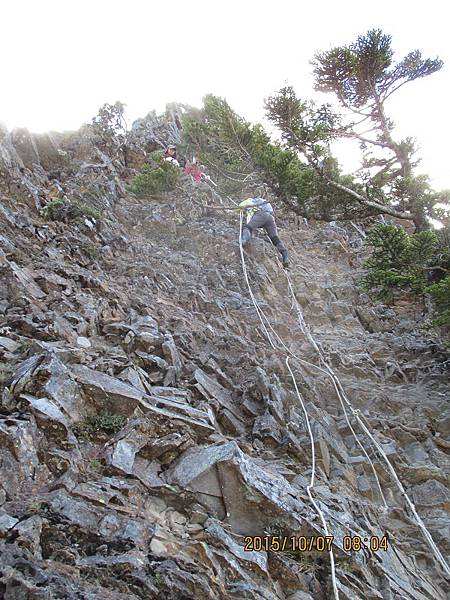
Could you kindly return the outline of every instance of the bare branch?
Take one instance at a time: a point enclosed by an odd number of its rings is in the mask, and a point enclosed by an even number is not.
[[[362,195],[348,187],[344,185],[325,177],[326,181],[335,188],[340,190],[352,196],[361,203],[382,213],[388,214],[392,216],[396,217],[400,219],[411,220],[413,219],[413,215],[409,212],[397,211],[393,207],[382,204],[369,199],[368,197]]]

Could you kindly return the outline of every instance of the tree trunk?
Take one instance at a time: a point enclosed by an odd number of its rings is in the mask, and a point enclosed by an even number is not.
[[[431,225],[427,220],[423,212],[415,212],[412,220],[415,226],[415,232],[426,231],[431,229]]]

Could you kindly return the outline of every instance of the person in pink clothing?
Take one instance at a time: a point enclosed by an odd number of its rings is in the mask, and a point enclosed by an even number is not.
[[[197,164],[193,163],[194,164],[187,164],[184,169],[184,173],[185,173],[192,176],[192,177],[196,183],[200,183],[202,179],[203,174],[199,167],[198,168]]]

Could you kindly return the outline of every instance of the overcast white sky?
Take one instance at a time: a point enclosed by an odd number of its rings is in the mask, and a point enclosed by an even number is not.
[[[226,97],[236,111],[252,121],[263,119],[263,100],[286,82],[294,86],[299,97],[313,96],[310,60],[315,52],[351,42],[369,29],[379,27],[392,36],[397,59],[416,48],[429,58],[438,56],[445,61],[444,68],[437,74],[403,87],[387,108],[398,125],[398,135],[411,135],[419,140],[423,161],[421,170],[429,174],[436,188],[450,188],[449,152],[450,128],[448,114],[449,97],[450,39],[448,32],[448,2],[433,0],[422,3],[400,0],[380,0],[369,4],[360,0],[322,0],[318,2],[247,0],[0,0],[0,52],[2,83],[0,98],[0,119],[9,128],[24,126],[34,131],[75,129],[92,118],[103,103],[119,100],[127,103],[128,120],[143,116],[152,109],[163,110],[167,102],[177,101],[200,106],[202,97],[209,92]]]

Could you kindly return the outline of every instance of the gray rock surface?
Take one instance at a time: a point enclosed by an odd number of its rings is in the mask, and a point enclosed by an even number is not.
[[[211,192],[183,180],[175,193],[139,200],[126,193],[126,184],[155,148],[180,139],[175,117],[183,108],[173,105],[164,116],[151,113],[131,127],[127,160],[119,153],[108,154],[88,125],[76,132],[35,135],[24,130],[0,131],[0,595],[5,598],[154,600],[327,600],[332,597],[330,562],[328,552],[275,551],[269,540],[322,536],[322,525],[306,491],[311,479],[312,453],[307,422],[285,363],[285,353],[268,345],[247,290],[236,251],[237,227],[235,215],[203,209]],[[408,303],[394,307],[373,305],[355,284],[364,254],[357,229],[346,224],[292,226],[280,211],[278,221],[293,262],[290,275],[306,321],[327,363],[334,369],[348,397],[389,458],[432,537],[446,558],[450,551],[448,353],[438,335],[426,328],[419,308]],[[293,311],[286,279],[271,246],[256,234],[246,255],[253,293],[292,355],[291,362],[313,431],[316,466],[313,497],[322,510],[332,536],[340,598],[351,600],[446,600],[449,583],[380,456],[348,410],[355,440],[331,381]],[[245,535],[263,538],[268,548],[245,551]],[[56,198],[67,207],[55,218],[49,218]],[[347,550],[348,536],[362,538],[362,548]],[[389,540],[386,549],[369,548],[385,537]]]

